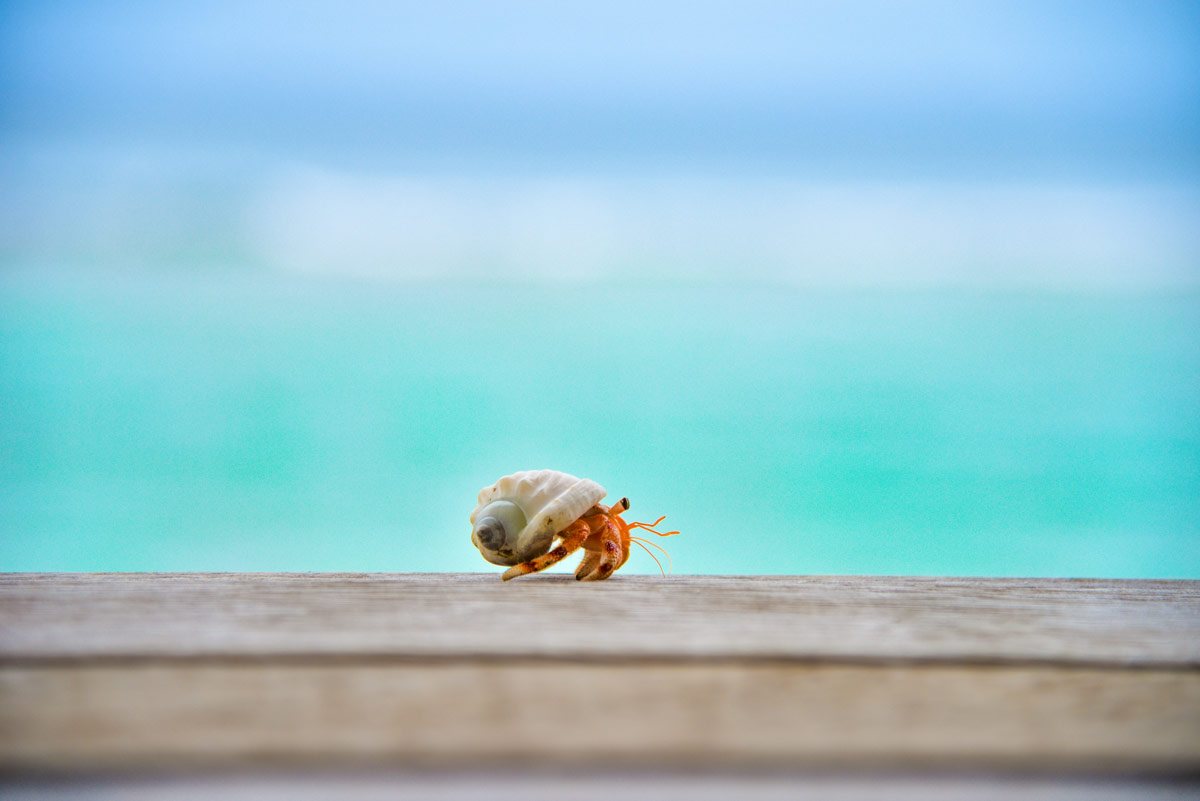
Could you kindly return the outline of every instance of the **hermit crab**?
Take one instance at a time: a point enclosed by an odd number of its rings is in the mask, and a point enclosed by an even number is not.
[[[470,518],[472,525],[471,540],[486,560],[494,564],[511,567],[501,576],[505,581],[550,567],[582,547],[586,553],[575,575],[578,580],[599,580],[608,578],[628,560],[632,543],[636,542],[662,567],[647,544],[667,554],[660,546],[630,534],[632,530],[644,529],[661,537],[679,533],[654,530],[664,517],[652,523],[627,523],[620,515],[629,509],[629,499],[622,498],[610,507],[600,503],[607,493],[598,483],[553,470],[520,471],[502,478],[479,493],[477,506]],[[555,538],[561,541],[551,550]]]

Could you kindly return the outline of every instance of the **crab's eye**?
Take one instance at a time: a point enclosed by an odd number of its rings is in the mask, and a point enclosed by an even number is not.
[[[525,514],[516,504],[506,501],[495,501],[484,508],[477,519],[474,531],[479,544],[489,550],[496,551],[503,547],[511,536],[515,540],[526,524]]]

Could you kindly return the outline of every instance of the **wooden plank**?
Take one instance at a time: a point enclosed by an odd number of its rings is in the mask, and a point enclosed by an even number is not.
[[[178,661],[123,665],[8,666],[0,669],[0,767],[138,768],[244,764],[401,764],[467,767],[638,766],[875,768],[1184,771],[1200,767],[1200,671],[1124,670],[1036,666],[854,665],[795,663],[563,663],[515,660],[501,663],[289,664],[194,664]]]
[[[540,576],[502,584],[496,574],[9,574],[0,576],[0,660],[219,657],[525,657],[591,659],[769,658],[817,661],[908,661],[1114,665],[1173,668],[1200,666],[1200,582],[886,577],[698,576],[619,576],[598,584],[579,584],[567,575]]]
[[[0,768],[15,770],[145,769],[279,765],[388,765],[539,769],[549,766],[595,767],[597,762],[644,767],[879,769],[1171,773],[1200,771],[1200,582],[830,577],[623,577],[590,586],[558,575],[502,584],[494,574],[408,575],[404,574],[0,575]]]
[[[243,771],[214,775],[211,771],[149,776],[24,777],[4,784],[5,801],[213,801],[410,801],[611,801],[615,798],[642,801],[922,801],[1184,801],[1200,797],[1200,782],[1179,778],[1019,776],[985,774],[914,775],[903,773],[839,773],[800,771],[724,774],[711,771],[630,771],[598,763],[588,767],[534,772],[503,770],[358,769],[352,772],[302,770]]]

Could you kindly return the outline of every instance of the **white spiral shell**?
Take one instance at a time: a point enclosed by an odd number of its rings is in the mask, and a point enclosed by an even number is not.
[[[562,531],[607,494],[605,489],[596,482],[553,470],[520,471],[499,480],[479,492],[477,508],[471,513],[472,541],[487,561],[498,565],[511,566],[547,553],[556,534]]]

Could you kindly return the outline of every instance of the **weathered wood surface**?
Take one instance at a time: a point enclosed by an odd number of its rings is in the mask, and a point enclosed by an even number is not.
[[[1200,582],[1028,579],[790,576],[622,576],[588,585],[559,574],[501,583],[496,574],[0,574],[0,660],[207,656],[212,657],[344,657],[765,658],[848,661],[1051,662],[1055,664],[1200,667]]]
[[[179,575],[0,575],[0,768],[57,770],[251,765],[594,766],[863,769],[1200,772],[1200,582],[830,577],[622,577],[589,586],[558,575],[501,584],[495,575]]]
[[[181,766],[196,760],[220,762],[404,761],[431,765],[548,765],[604,762],[645,767],[696,764],[729,767],[799,765],[841,768],[968,765],[992,769],[1171,770],[1200,765],[1200,676],[1175,671],[1121,671],[1044,667],[685,664],[556,664],[541,661],[496,664],[296,665],[162,664],[0,669],[0,742],[9,763],[53,767],[56,762],[101,766],[145,754],[155,763]]]
[[[776,771],[731,774],[711,771],[618,771],[602,764],[589,769],[530,771],[493,770],[472,771],[361,769],[350,772],[239,771],[228,774],[196,773],[179,775],[55,777],[26,777],[4,783],[4,801],[227,801],[458,801],[609,801],[616,799],[644,801],[920,801],[1193,801],[1199,796],[1196,783],[1175,777],[1146,778],[979,775],[915,775],[899,773],[842,774]]]

